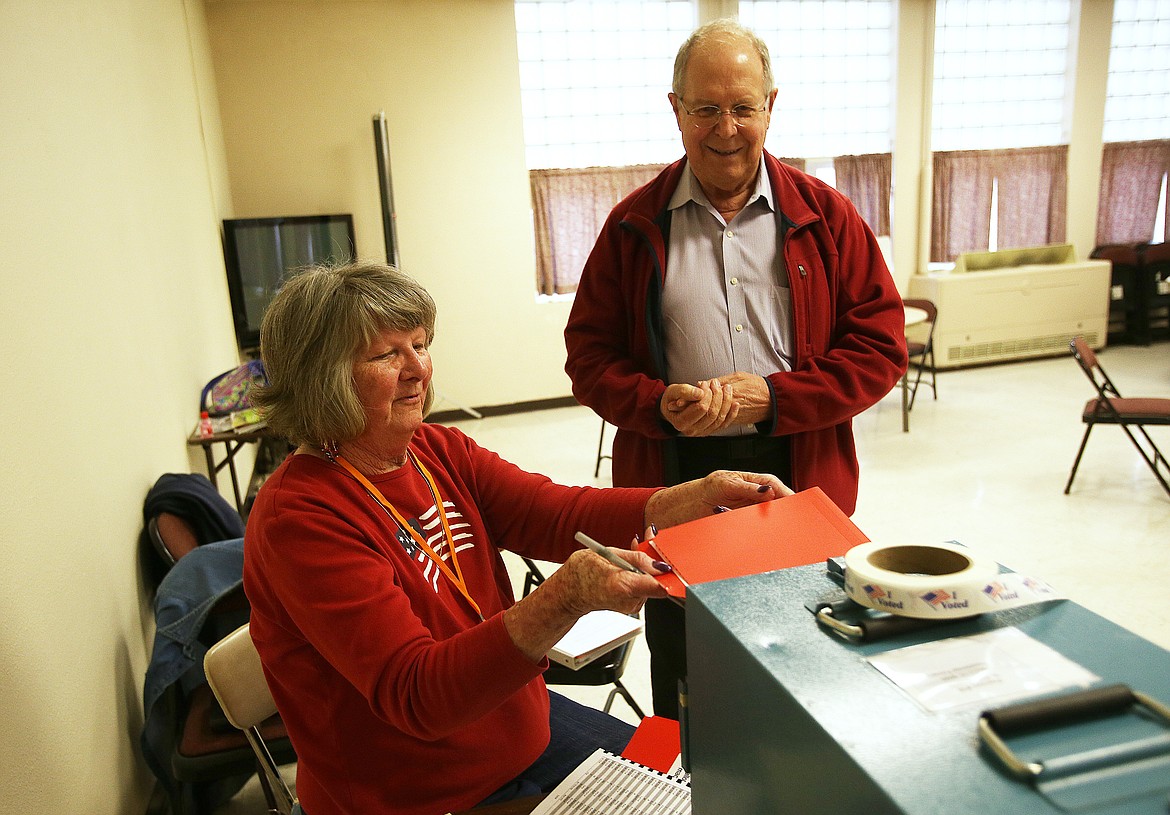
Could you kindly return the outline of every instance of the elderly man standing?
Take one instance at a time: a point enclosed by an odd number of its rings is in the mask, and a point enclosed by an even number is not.
[[[762,148],[777,96],[767,46],[752,31],[728,19],[698,28],[677,52],[670,98],[686,155],[613,208],[586,264],[566,329],[567,368],[576,398],[618,428],[613,447],[614,485],[631,486],[673,485],[721,469],[770,472],[797,490],[818,486],[847,514],[854,511],[859,477],[851,419],[881,399],[898,382],[907,364],[901,299],[873,235],[850,202],[830,186],[778,161]],[[685,630],[682,610],[666,601],[652,601],[645,607],[655,713],[676,718],[678,680],[685,676]]]

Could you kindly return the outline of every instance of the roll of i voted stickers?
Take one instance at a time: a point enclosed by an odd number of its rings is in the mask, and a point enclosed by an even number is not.
[[[869,542],[854,547],[845,553],[845,591],[850,598],[861,605],[895,615],[923,619],[953,619],[1013,608],[1047,600],[1064,599],[1044,581],[1011,572],[1001,573],[998,563],[957,544],[906,545]]]

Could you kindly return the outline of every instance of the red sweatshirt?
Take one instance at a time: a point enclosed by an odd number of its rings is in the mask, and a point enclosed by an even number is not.
[[[548,662],[533,663],[516,648],[503,626],[502,612],[515,601],[499,549],[559,563],[578,547],[572,536],[580,529],[606,543],[624,546],[642,530],[644,505],[652,490],[602,490],[561,486],[509,464],[453,428],[423,424],[409,448],[434,478],[450,523],[460,570],[486,621],[397,526],[393,519],[339,466],[308,455],[290,456],[260,490],[246,528],[244,585],[252,606],[251,631],[276,701],[298,755],[297,794],[310,815],[431,815],[471,807],[520,773],[539,756],[549,741],[548,698],[541,674]],[[408,522],[425,530],[424,539],[450,564],[432,495],[418,469],[410,464],[372,481]]]

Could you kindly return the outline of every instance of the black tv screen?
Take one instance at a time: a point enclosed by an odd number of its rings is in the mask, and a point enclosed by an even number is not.
[[[355,257],[355,242],[352,216],[348,214],[233,219],[223,220],[225,263],[236,334],[241,349],[258,348],[261,321],[270,301],[288,276],[305,266],[330,262],[345,262]]]

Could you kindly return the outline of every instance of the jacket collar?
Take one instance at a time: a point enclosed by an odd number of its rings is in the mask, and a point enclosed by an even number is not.
[[[665,234],[669,231],[669,203],[686,169],[686,160],[685,156],[664,169],[659,177],[662,183],[651,183],[632,196],[624,221],[640,231],[657,230]],[[799,170],[781,162],[765,150],[763,154],[764,166],[770,178],[773,208],[782,221],[791,226],[800,227],[818,220],[819,215],[809,207],[800,188],[807,183],[807,176]]]

